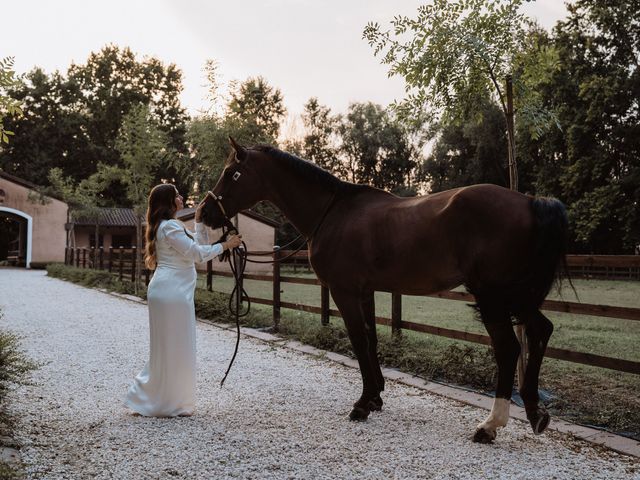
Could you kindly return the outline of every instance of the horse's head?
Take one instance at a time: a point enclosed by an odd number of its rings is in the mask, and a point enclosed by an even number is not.
[[[214,188],[206,198],[202,213],[202,219],[204,224],[212,228],[219,228],[229,223],[229,219],[236,215],[239,211],[249,208],[262,199],[262,184],[256,170],[252,165],[252,157],[259,154],[249,150],[235,142],[233,138],[229,137],[232,149],[225,163],[224,169]]]

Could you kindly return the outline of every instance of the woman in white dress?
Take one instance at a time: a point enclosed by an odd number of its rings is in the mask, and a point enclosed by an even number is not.
[[[232,236],[225,242],[209,245],[206,229],[201,222],[201,211],[204,201],[199,204],[195,214],[195,233],[188,232],[183,223],[175,219],[175,213],[183,207],[183,200],[173,184],[162,184],[153,188],[149,196],[147,215],[145,263],[148,269],[156,269],[147,291],[150,332],[150,356],[144,368],[136,377],[127,394],[126,405],[139,415],[159,417],[188,416],[193,414],[195,406],[196,355],[194,292],[196,284],[195,263],[203,263],[222,253],[226,249],[237,247],[241,242],[241,236]]]

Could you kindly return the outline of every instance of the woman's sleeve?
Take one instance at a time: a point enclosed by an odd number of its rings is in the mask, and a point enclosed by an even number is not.
[[[188,236],[184,227],[180,222],[170,220],[163,225],[163,230],[167,243],[173,247],[176,251],[192,260],[196,263],[202,263],[212,259],[223,252],[223,248],[221,244],[217,243],[213,245],[200,245],[193,239]]]
[[[206,226],[202,223],[195,223],[195,238],[198,244],[202,245],[206,245],[210,244],[208,236],[208,230]]]

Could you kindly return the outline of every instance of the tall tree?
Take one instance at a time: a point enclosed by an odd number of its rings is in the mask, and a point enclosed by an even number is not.
[[[523,143],[524,151],[537,166],[537,188],[540,193],[556,195],[568,204],[570,221],[575,239],[574,251],[593,253],[634,253],[640,244],[640,71],[640,10],[635,0],[579,0],[567,5],[569,16],[555,27],[552,36],[544,40],[553,44],[558,56],[558,67],[550,78],[541,83],[539,91],[545,102],[556,105],[562,132],[553,131],[538,139]]]
[[[344,167],[347,179],[356,183],[368,184],[392,191],[402,191],[406,193],[406,187],[411,185],[411,173],[416,165],[415,159],[417,152],[412,146],[406,130],[380,106],[369,102],[351,104],[339,127],[342,142],[340,150],[343,157]]]
[[[124,118],[115,145],[123,161],[123,165],[118,172],[121,177],[121,181],[126,187],[128,197],[132,204],[137,218],[137,239],[136,260],[137,284],[139,284],[142,267],[142,225],[144,214],[147,204],[147,197],[157,178],[156,170],[166,156],[170,154],[170,141],[153,118],[147,105],[141,104],[131,108],[129,112]],[[108,171],[115,167],[103,167]]]
[[[280,90],[269,85],[263,77],[255,77],[240,83],[236,82],[231,84],[230,100],[228,104],[225,119],[226,126],[238,134],[238,140],[250,143],[266,143],[275,144],[278,138],[280,125],[286,113],[282,94]]]
[[[526,33],[531,23],[519,9],[525,0],[433,0],[432,4],[418,7],[417,19],[397,15],[392,22],[393,31],[384,30],[376,23],[369,23],[363,34],[377,54],[383,53],[382,62],[390,66],[389,75],[400,75],[405,79],[409,93],[406,99],[397,105],[397,109],[405,118],[420,122],[438,119],[443,115],[457,117],[470,100],[483,96],[494,99],[503,112],[508,141],[510,185],[517,190],[517,173],[515,161],[515,134],[513,124],[513,110],[510,103],[511,76],[517,72],[516,64],[518,55],[525,45]],[[523,84],[523,78],[516,78],[518,95],[515,100],[521,114],[528,116],[528,121],[544,125],[549,124],[549,116],[535,101],[537,97],[528,95],[529,90]]]
[[[336,116],[332,116],[330,108],[320,104],[317,98],[313,97],[304,105],[304,111],[302,115],[302,120],[306,131],[301,143],[301,155],[305,158],[315,163],[321,167],[339,176],[344,175],[343,165],[340,161],[337,144],[338,126],[341,119]]]
[[[115,144],[124,117],[134,105],[143,104],[148,105],[152,115],[162,131],[168,136],[170,146],[179,157],[187,154],[185,139],[187,116],[179,101],[179,95],[182,89],[181,73],[174,64],[166,66],[153,57],[139,60],[130,49],[109,45],[97,53],[92,53],[85,64],[71,64],[66,75],[58,73],[47,75],[39,69],[32,71],[23,85],[12,90],[12,96],[24,102],[25,118],[11,122],[11,127],[20,136],[0,156],[0,162],[6,170],[36,183],[43,183],[50,168],[59,167],[78,182],[96,172],[99,164],[123,166]],[[125,185],[115,183],[104,193],[106,201],[116,204],[127,195]],[[168,178],[174,179],[176,175],[168,158],[164,168]]]
[[[504,141],[504,120],[498,107],[493,102],[479,100],[476,108],[464,115],[463,119],[454,121],[442,122],[439,126],[436,139],[430,154],[421,166],[422,179],[429,185],[429,191],[434,192],[479,183],[492,183],[508,187],[508,174],[502,159],[506,157],[506,145]]]
[[[97,185],[91,178],[85,179],[78,183],[73,178],[64,175],[62,169],[55,167],[50,170],[48,176],[49,186],[41,189],[41,193],[59,198],[69,205],[68,216],[68,222],[72,227],[67,233],[67,244],[75,249],[76,243],[74,227],[75,221],[81,217],[94,220],[95,230],[95,244],[96,250],[99,246],[99,229],[101,217],[101,210],[99,206],[98,189]],[[94,264],[94,268],[98,266]]]

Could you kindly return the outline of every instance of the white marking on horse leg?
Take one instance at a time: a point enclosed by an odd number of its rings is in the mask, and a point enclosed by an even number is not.
[[[495,398],[490,414],[482,423],[478,425],[478,429],[482,429],[488,432],[496,433],[497,428],[506,426],[509,418],[510,400],[501,398]]]

